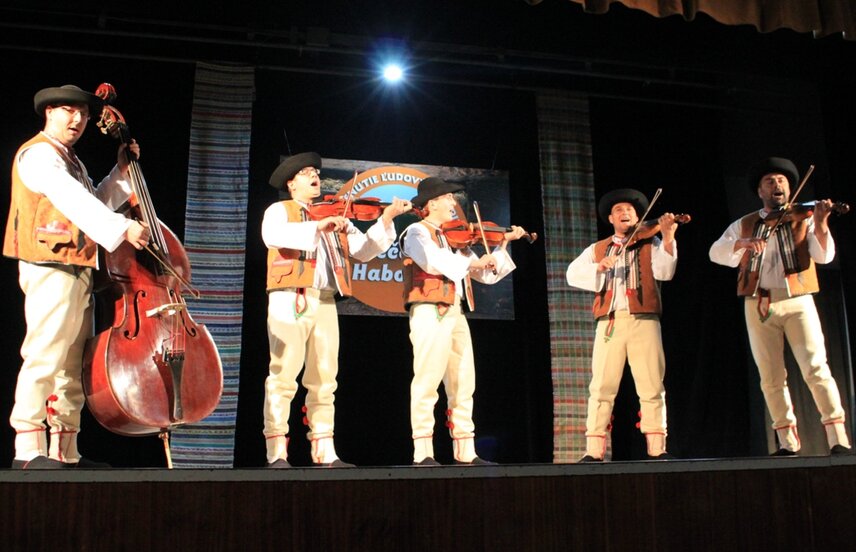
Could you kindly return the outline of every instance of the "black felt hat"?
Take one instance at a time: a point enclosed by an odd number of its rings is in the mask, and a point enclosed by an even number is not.
[[[600,217],[604,222],[609,223],[609,218],[613,206],[618,203],[629,203],[633,205],[637,213],[640,218],[647,209],[649,205],[648,199],[640,192],[634,189],[623,188],[610,191],[602,196],[598,204],[598,212]]]
[[[411,203],[416,207],[423,208],[430,200],[447,193],[452,193],[460,191],[464,189],[463,185],[447,182],[438,177],[429,177],[420,181],[417,187],[417,195],[411,199]]]
[[[793,162],[787,159],[778,157],[770,157],[754,163],[747,173],[747,183],[753,193],[757,193],[761,180],[765,175],[774,173],[783,175],[788,179],[791,190],[792,191],[799,185],[799,173]]]
[[[288,181],[292,180],[299,171],[306,167],[311,166],[320,170],[322,166],[322,160],[319,154],[314,152],[306,152],[293,155],[282,161],[272,174],[269,180],[269,184],[281,192],[279,196],[291,196],[286,185]]]
[[[37,114],[45,116],[45,108],[52,105],[88,105],[90,110],[90,116],[94,117],[99,115],[103,107],[103,100],[94,94],[85,91],[74,85],[62,85],[64,86],[45,88],[38,91],[34,96],[34,107]]]

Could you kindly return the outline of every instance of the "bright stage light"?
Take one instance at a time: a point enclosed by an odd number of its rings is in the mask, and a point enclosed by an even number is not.
[[[387,82],[394,83],[400,81],[404,77],[404,73],[403,69],[400,65],[393,63],[389,63],[383,67],[383,77]]]

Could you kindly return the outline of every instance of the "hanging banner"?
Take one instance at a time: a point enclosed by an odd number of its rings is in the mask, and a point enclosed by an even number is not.
[[[465,191],[455,195],[469,219],[475,220],[470,208],[472,201],[478,201],[482,217],[501,226],[509,226],[508,177],[506,172],[490,170],[333,159],[324,159],[321,174],[321,186],[324,194],[338,194],[343,189],[354,198],[374,198],[383,203],[391,203],[394,198],[411,199],[416,195],[419,182],[430,175],[465,186]],[[420,221],[416,214],[406,214],[395,218],[397,239],[386,252],[366,263],[352,259],[352,281],[353,297],[341,300],[338,304],[339,314],[381,315],[404,315],[403,260],[399,242],[401,233],[411,224]],[[467,315],[475,318],[514,319],[512,274],[493,285],[476,284],[476,311]],[[361,230],[366,231],[375,221],[353,221]],[[484,254],[481,246],[473,246],[478,255]]]

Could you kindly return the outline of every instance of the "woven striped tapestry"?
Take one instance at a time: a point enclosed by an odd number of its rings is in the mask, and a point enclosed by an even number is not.
[[[577,461],[585,452],[585,424],[592,345],[595,327],[591,312],[592,293],[572,289],[567,284],[565,275],[569,263],[597,238],[596,213],[587,98],[556,91],[540,91],[536,98],[538,125],[547,271],[547,283],[554,406],[554,463],[565,463]]]
[[[254,72],[251,67],[223,66],[198,63],[196,70],[192,112],[186,207],[185,245],[192,268],[192,283],[201,293],[201,299],[188,298],[189,309],[196,322],[206,325],[216,344],[223,364],[224,390],[220,404],[210,416],[197,423],[181,427],[173,432],[171,446],[175,468],[232,468],[237,401],[243,307],[251,123],[254,94]]]

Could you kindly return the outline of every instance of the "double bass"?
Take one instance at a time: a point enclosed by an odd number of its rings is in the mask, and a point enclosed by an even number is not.
[[[107,284],[96,291],[96,300],[110,322],[109,326],[88,341],[84,352],[83,383],[87,406],[98,422],[110,431],[127,436],[159,435],[163,440],[168,468],[172,467],[168,436],[172,428],[201,420],[213,412],[220,400],[223,388],[223,374],[220,356],[207,328],[192,319],[182,294],[184,288],[198,298],[199,292],[190,285],[191,270],[185,249],[174,233],[157,218],[139,163],[129,148],[125,148],[129,163],[129,178],[133,192],[126,215],[147,224],[152,232],[149,244],[139,251],[125,241],[113,252],[105,255],[102,271],[106,273]],[[105,103],[98,125],[102,132],[130,145],[131,141],[124,116],[110,104],[116,98],[115,89],[106,83],[99,86],[96,93]]]

